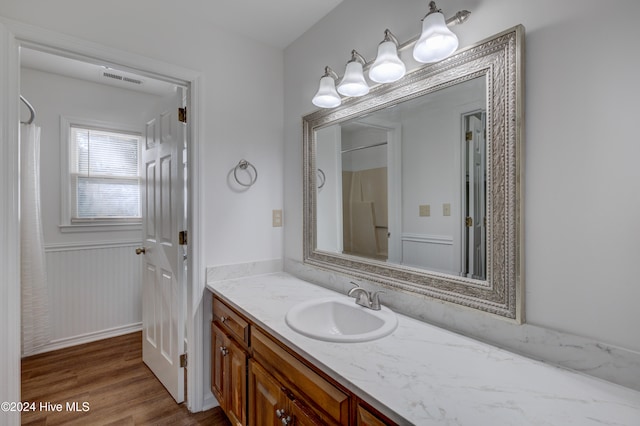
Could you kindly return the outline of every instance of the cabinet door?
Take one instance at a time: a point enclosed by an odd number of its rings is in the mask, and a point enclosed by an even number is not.
[[[224,387],[225,379],[225,365],[226,359],[222,350],[226,344],[226,335],[212,322],[211,329],[211,356],[212,360],[211,373],[211,388],[212,392],[222,407],[224,408],[225,391]]]
[[[226,376],[225,379],[225,410],[228,417],[234,425],[247,425],[246,409],[247,395],[246,389],[247,377],[247,354],[241,347],[232,340],[228,340],[226,345],[227,351],[225,357],[227,361],[225,372]]]
[[[249,403],[249,423],[253,426],[282,426],[282,416],[287,416],[288,400],[282,391],[279,383],[255,361],[251,360],[249,364],[249,391],[248,395]]]

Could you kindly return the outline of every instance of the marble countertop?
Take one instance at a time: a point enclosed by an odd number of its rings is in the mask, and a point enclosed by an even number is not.
[[[431,425],[563,425],[640,425],[640,392],[533,360],[399,314],[399,327],[390,335],[375,341],[359,343],[334,343],[315,340],[296,333],[285,324],[285,314],[294,304],[316,298],[339,294],[284,273],[273,273],[242,278],[208,282],[207,288],[220,296],[256,323],[312,362],[335,380],[376,407],[400,424]]]

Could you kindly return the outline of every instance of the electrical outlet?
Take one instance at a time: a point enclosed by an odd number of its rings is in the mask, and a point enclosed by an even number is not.
[[[272,226],[275,227],[282,227],[282,210],[273,210],[272,213]]]
[[[426,217],[430,216],[430,205],[419,205],[419,216],[422,217]]]
[[[451,214],[451,207],[450,203],[444,203],[443,206],[443,216],[450,216]]]

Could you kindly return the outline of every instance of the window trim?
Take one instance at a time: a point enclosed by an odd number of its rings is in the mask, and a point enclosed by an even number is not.
[[[133,134],[142,137],[139,147],[139,159],[141,154],[143,134],[141,127],[129,124],[108,122],[79,117],[60,115],[60,129],[61,153],[60,162],[61,184],[61,221],[59,228],[61,233],[77,232],[122,231],[137,231],[142,229],[142,218],[108,218],[82,219],[72,218],[73,210],[71,204],[74,198],[71,192],[70,136],[71,126],[114,132],[119,132]]]

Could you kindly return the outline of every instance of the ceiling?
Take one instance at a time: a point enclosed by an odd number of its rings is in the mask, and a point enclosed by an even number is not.
[[[343,1],[341,0],[199,0],[183,0],[180,5],[187,21],[199,22],[217,26],[231,33],[239,35],[279,48],[284,49]],[[103,67],[30,49],[22,48],[21,53],[21,63],[23,67],[34,69],[137,91],[159,95],[165,94],[173,89],[173,85],[145,77]],[[171,21],[175,14],[176,2],[168,0],[137,0],[135,5],[141,7],[147,2],[153,2],[155,14],[166,14],[161,20]],[[7,11],[11,10],[16,15],[23,13],[24,2],[8,0]],[[61,0],[62,7],[75,7],[81,9],[88,6],[84,1],[74,0]],[[107,4],[100,2],[91,4],[93,14],[105,16],[99,9]],[[53,3],[43,2],[42,7],[46,9]],[[46,10],[41,10],[45,15]]]
[[[217,0],[188,0],[184,3],[189,5],[191,12],[196,12],[200,18],[208,21],[231,32],[240,34],[252,39],[283,49],[293,42],[338,5],[343,1],[341,0]]]
[[[21,67],[60,75],[72,78],[93,82],[154,95],[163,96],[170,93],[175,89],[175,85],[162,81],[90,63],[27,48],[21,48],[20,55]]]
[[[55,31],[67,33],[69,22],[73,22],[75,34],[86,34],[96,32],[102,35],[119,28],[125,31],[141,27],[169,25],[175,27],[186,25],[193,27],[215,27],[239,36],[243,36],[280,49],[285,48],[309,29],[344,0],[134,0],[89,1],[85,0],[0,0],[0,15],[12,19]]]

